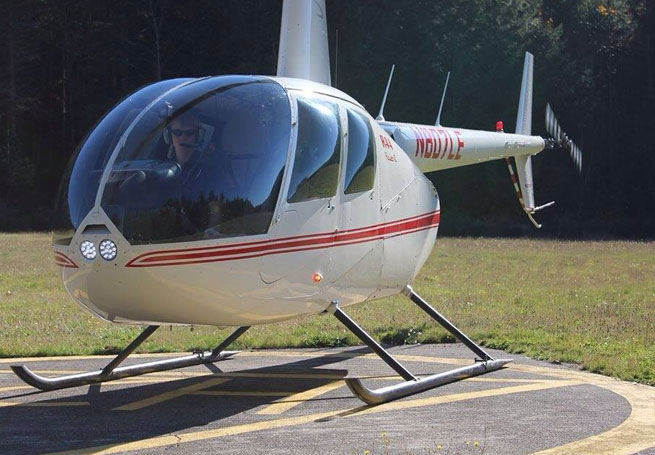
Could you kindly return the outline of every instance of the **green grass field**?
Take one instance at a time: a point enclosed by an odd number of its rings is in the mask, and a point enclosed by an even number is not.
[[[551,361],[576,363],[589,370],[624,379],[655,385],[655,242],[571,242],[511,239],[440,238],[430,258],[414,284],[415,289],[470,336],[484,345]],[[0,234],[0,357],[117,352],[141,330],[136,327],[111,325],[94,319],[69,299],[59,281],[50,251],[50,237],[46,234]],[[403,297],[395,297],[347,308],[347,312],[376,337],[390,344],[454,341],[415,306]],[[252,328],[234,345],[239,348],[315,347],[361,344],[329,314]],[[213,346],[227,331],[208,327],[161,329],[141,347],[142,352],[182,351]]]

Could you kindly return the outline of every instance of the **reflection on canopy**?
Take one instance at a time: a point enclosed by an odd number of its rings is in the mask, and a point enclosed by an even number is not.
[[[94,204],[104,168],[122,135],[139,113],[158,97],[174,87],[192,80],[190,79],[174,79],[151,84],[126,97],[102,118],[85,138],[70,162],[61,183],[55,208],[55,218],[53,223],[54,243],[69,244],[74,231],[90,211]]]
[[[102,207],[130,243],[137,244],[200,240],[229,236],[262,234],[268,231],[279,194],[290,137],[290,109],[286,92],[279,84],[264,78],[229,76],[202,80],[174,90],[156,103],[141,117],[125,140],[125,144],[113,163],[102,196]]]

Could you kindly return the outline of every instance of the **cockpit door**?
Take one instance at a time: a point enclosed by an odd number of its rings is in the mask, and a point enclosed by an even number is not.
[[[358,109],[349,106],[342,109],[342,117],[346,130],[344,147],[345,155],[340,187],[340,211],[338,233],[336,237],[332,264],[334,272],[330,276],[338,288],[347,289],[352,293],[359,293],[356,299],[360,301],[368,298],[377,287],[379,281],[383,248],[382,232],[380,228],[381,215],[379,208],[379,197],[377,189],[375,149],[375,141],[370,116]]]
[[[331,259],[335,236],[339,224],[338,191],[343,134],[338,105],[327,97],[291,94],[297,117],[291,129],[295,143],[286,181],[281,209],[275,221],[273,244],[275,248],[264,258],[260,275],[264,282],[284,287],[300,298],[317,294],[322,285],[328,283],[332,277]]]

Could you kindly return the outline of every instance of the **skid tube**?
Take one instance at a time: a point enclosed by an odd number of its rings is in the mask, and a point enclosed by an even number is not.
[[[346,383],[355,396],[370,405],[377,405],[418,393],[447,384],[498,370],[513,360],[510,359],[494,359],[486,352],[419,296],[408,284],[403,290],[403,294],[416,304],[453,335],[456,339],[464,344],[478,356],[473,364],[445,372],[423,377],[416,377],[403,366],[385,349],[338,307],[337,302],[333,302],[328,310],[352,332],[367,345],[404,379],[404,382],[390,386],[377,389],[368,389],[359,378],[345,378]]]
[[[101,370],[52,378],[43,377],[32,372],[24,365],[11,366],[11,368],[18,377],[28,384],[43,391],[49,391],[79,386],[106,382],[141,375],[148,373],[171,370],[195,365],[213,363],[227,358],[239,351],[223,351],[227,347],[247,330],[249,326],[239,327],[214,349],[210,351],[193,353],[192,355],[171,359],[149,362],[118,368],[119,364],[124,360],[155,331],[160,327],[152,325],[149,326],[105,367]]]

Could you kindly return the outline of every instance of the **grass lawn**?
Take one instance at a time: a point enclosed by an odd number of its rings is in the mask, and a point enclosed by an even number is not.
[[[570,242],[518,239],[439,238],[433,253],[414,284],[414,289],[475,340],[484,345],[551,361],[577,363],[589,370],[624,379],[655,385],[655,242]],[[0,357],[117,352],[141,331],[138,327],[116,326],[96,320],[70,300],[59,281],[50,251],[50,236],[46,234],[0,234]],[[347,312],[375,336],[388,344],[454,341],[406,298],[399,296],[348,308]],[[337,346],[361,343],[331,316],[321,315],[252,329],[235,343],[236,348],[263,348]],[[185,351],[196,348],[211,348],[228,330],[208,327],[175,327],[158,330],[141,348],[141,352]]]

